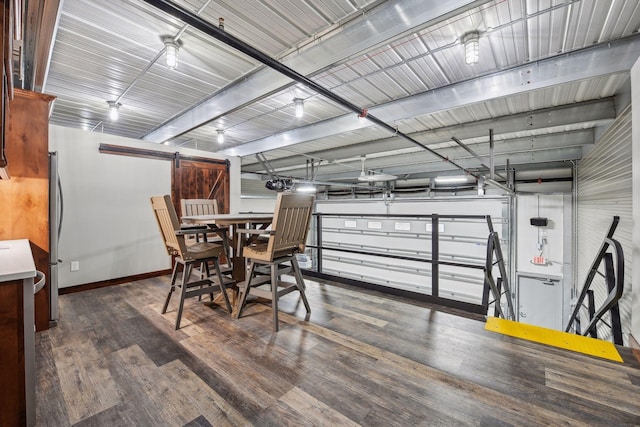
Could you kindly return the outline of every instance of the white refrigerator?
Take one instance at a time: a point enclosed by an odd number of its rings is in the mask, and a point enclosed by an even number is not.
[[[59,158],[57,152],[50,152],[49,155],[49,222],[49,280],[50,326],[56,326],[59,318],[58,301],[58,269],[62,262],[59,258],[58,248],[58,244],[62,226],[63,210],[63,198],[61,182],[58,171],[58,164]]]

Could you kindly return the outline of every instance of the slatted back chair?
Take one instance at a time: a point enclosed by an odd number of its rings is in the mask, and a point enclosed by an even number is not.
[[[206,215],[214,215],[219,214],[217,199],[181,199],[181,211],[183,216]],[[228,237],[225,232],[208,230],[208,232],[204,234],[195,234],[190,236],[189,240],[199,241],[202,235],[206,241],[211,241],[225,245],[225,254],[228,260],[224,262],[229,264],[230,254],[230,250],[228,241]],[[181,227],[185,228],[190,227],[190,225],[184,225]],[[230,265],[225,268],[225,270],[230,269]]]
[[[223,295],[228,311],[232,311],[225,286],[231,282],[222,276],[219,263],[219,257],[225,253],[223,245],[211,242],[200,242],[188,245],[185,240],[186,235],[203,232],[203,228],[199,229],[192,228],[182,229],[176,212],[169,195],[151,197],[151,204],[168,253],[175,258],[169,291],[161,313],[165,314],[172,295],[176,288],[181,288],[180,301],[176,320],[175,329],[179,329],[181,320],[184,302],[186,298],[210,294],[212,299],[214,291],[218,291]],[[206,274],[201,274],[200,280],[190,281],[194,264],[199,264]],[[177,284],[178,266],[182,264],[182,281]],[[209,262],[213,263],[216,277],[210,277]]]
[[[268,233],[268,240],[252,245],[243,248],[243,256],[249,260],[249,270],[246,281],[239,285],[238,307],[235,316],[239,317],[244,306],[249,293],[264,298],[271,300],[274,332],[278,332],[278,298],[293,291],[299,291],[307,312],[311,312],[305,293],[305,284],[295,255],[304,252],[306,244],[315,197],[312,195],[296,193],[278,193],[277,200],[271,230],[236,230],[240,233],[255,234]],[[295,278],[295,283],[281,281],[279,277],[292,272]],[[269,274],[260,274],[262,269],[258,267],[268,267]],[[269,289],[263,288],[265,284],[269,284]],[[286,262],[291,266],[284,265]]]
[[[181,203],[182,213],[183,216],[202,215],[206,215],[217,214],[219,213],[217,201],[216,199],[181,199]]]
[[[181,199],[181,208],[182,216],[207,215],[219,214],[217,200],[215,199]],[[205,242],[209,239],[218,240],[214,234],[210,233],[211,234],[204,234]],[[201,234],[195,234],[188,237],[189,240],[193,240],[200,241]],[[190,227],[190,225],[186,224],[182,228]]]

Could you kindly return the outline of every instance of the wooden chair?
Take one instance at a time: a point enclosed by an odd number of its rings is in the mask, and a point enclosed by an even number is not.
[[[217,200],[215,199],[181,199],[181,212],[182,216],[205,215],[219,214]],[[220,240],[212,233],[202,235],[204,236],[206,242],[209,239]],[[200,241],[200,234],[195,234],[188,237],[186,239]],[[182,224],[182,228],[190,228],[194,225],[188,224]]]
[[[183,309],[183,305],[186,298],[210,294],[213,299],[213,291],[219,291],[223,297],[227,308],[230,314],[232,310],[225,286],[233,282],[223,277],[220,270],[219,257],[225,253],[223,245],[211,242],[198,242],[187,246],[185,236],[194,233],[202,233],[207,227],[182,229],[179,222],[178,217],[169,195],[151,197],[151,203],[168,253],[175,258],[169,291],[161,313],[165,314],[172,295],[177,287],[181,288],[181,293],[175,329],[179,329]],[[200,264],[206,273],[202,275],[199,280],[190,282],[193,264]],[[179,263],[183,265],[182,279],[181,283],[177,283],[178,267]],[[213,263],[216,276],[215,280],[212,280],[209,269],[209,262]]]
[[[181,208],[182,216],[207,215],[215,215],[219,214],[217,199],[181,199]],[[200,241],[200,236],[203,236],[205,241],[211,241],[222,244],[224,245],[227,267],[225,268],[225,272],[231,269],[230,259],[231,260],[228,236],[226,235],[226,231],[208,229],[206,234],[196,234],[191,237],[192,240]],[[183,224],[182,228],[186,229],[194,226],[187,224]]]
[[[181,199],[182,216],[202,215],[210,215],[219,213],[217,201],[216,199]]]
[[[268,240],[244,247],[242,253],[249,262],[249,269],[246,281],[239,284],[239,292],[238,305],[235,317],[239,317],[249,294],[271,300],[274,332],[278,332],[278,298],[293,291],[299,291],[307,312],[311,312],[305,293],[305,285],[295,254],[304,252],[313,208],[314,199],[313,195],[295,193],[278,193],[273,221],[270,230],[240,229],[237,233],[250,234],[268,234]],[[295,283],[281,281],[279,277],[292,272],[295,278]],[[261,269],[257,266],[267,267],[269,274],[259,274]],[[269,289],[260,288],[268,283]],[[290,266],[283,265],[288,262]]]

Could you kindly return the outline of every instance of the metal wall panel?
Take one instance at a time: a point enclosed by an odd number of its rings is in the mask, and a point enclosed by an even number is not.
[[[242,197],[275,197],[276,193],[275,191],[269,190],[265,187],[266,181],[261,180],[249,179],[242,179],[241,182],[242,193]]]
[[[630,327],[631,311],[632,247],[632,145],[631,108],[628,107],[594,145],[593,149],[578,163],[577,186],[577,283],[579,293],[595,257],[615,215],[620,216],[620,222],[613,237],[621,243],[625,256],[625,290],[620,303],[620,309],[623,333],[628,334]],[[601,275],[596,275],[592,287],[596,292],[596,307],[601,304],[607,294],[605,281]],[[610,329],[602,323],[598,328],[598,338],[611,338]],[[598,270],[604,274],[604,266]],[[608,315],[604,319],[608,321]]]

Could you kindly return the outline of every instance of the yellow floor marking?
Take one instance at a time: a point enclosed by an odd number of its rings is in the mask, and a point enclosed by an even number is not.
[[[624,362],[613,343],[597,339],[536,326],[489,316],[484,329],[494,332],[547,345],[577,352],[610,360],[620,362]]]

